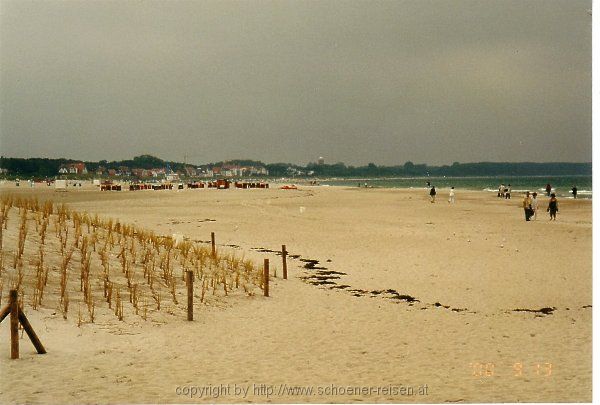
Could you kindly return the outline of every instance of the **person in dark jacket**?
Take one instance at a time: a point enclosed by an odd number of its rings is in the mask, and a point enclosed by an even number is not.
[[[552,193],[551,196],[547,210],[548,213],[549,211],[550,216],[550,220],[556,220],[556,214],[558,211],[558,201],[557,201],[555,193]]]
[[[436,193],[435,186],[432,186],[432,187],[430,191],[430,195],[431,203],[434,203],[435,201]]]
[[[530,221],[530,217],[532,216],[532,200],[530,196],[530,192],[528,191],[527,191],[523,200],[522,205],[522,206],[524,210],[525,218],[526,221]]]

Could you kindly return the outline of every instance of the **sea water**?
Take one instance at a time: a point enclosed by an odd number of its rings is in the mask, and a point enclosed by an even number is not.
[[[577,198],[592,198],[592,176],[499,176],[495,177],[421,177],[399,178],[366,178],[344,179],[328,179],[320,181],[321,185],[364,187],[365,182],[369,187],[384,188],[408,188],[423,189],[428,188],[427,183],[440,189],[451,188],[484,191],[491,193],[497,193],[500,185],[506,186],[511,185],[513,195],[523,193],[527,191],[536,192],[540,194],[545,194],[546,185],[551,184],[553,193],[562,198],[573,198],[572,187],[577,186]]]

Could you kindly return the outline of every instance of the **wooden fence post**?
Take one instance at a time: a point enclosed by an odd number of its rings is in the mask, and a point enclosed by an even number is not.
[[[18,305],[18,294],[17,290],[10,290],[9,296],[10,300],[10,324],[11,346],[11,359],[19,359],[19,345],[18,326],[19,322],[18,317],[19,310]]]
[[[264,268],[263,272],[264,284],[264,295],[265,297],[269,297],[269,259],[265,257],[264,262]]]
[[[19,347],[18,326],[20,322],[39,354],[45,354],[46,351],[36,334],[24,313],[19,307],[17,290],[10,290],[9,295],[9,302],[5,307],[0,310],[0,322],[10,315],[11,354],[11,359],[19,359]]]
[[[2,247],[3,233],[3,226],[4,218],[2,213],[0,213],[0,251],[2,251]]]
[[[186,273],[187,295],[187,320],[189,321],[193,321],[193,280],[194,274],[193,276],[193,271],[188,270]]]
[[[283,271],[283,279],[287,279],[287,268],[286,255],[287,257],[286,245],[282,245],[282,253]]]
[[[34,346],[39,354],[45,354],[46,352],[44,347],[21,309],[19,309],[19,320]]]
[[[213,232],[211,232],[211,240],[212,252],[212,256],[215,257],[216,255],[215,237],[215,233]]]

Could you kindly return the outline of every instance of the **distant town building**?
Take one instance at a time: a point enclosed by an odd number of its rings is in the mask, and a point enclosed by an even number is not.
[[[265,167],[261,167],[257,168],[252,166],[253,167],[248,168],[249,174],[252,175],[268,175],[269,173],[269,172]]]
[[[287,175],[294,176],[301,176],[305,175],[305,172],[297,169],[293,167],[288,167],[286,170]]]
[[[180,178],[178,173],[170,173],[166,175],[166,180],[169,181],[179,181],[179,177]]]
[[[325,161],[326,160],[322,157],[319,157],[317,161],[317,164],[320,165],[324,165]]]
[[[185,166],[184,169],[186,176],[190,177],[194,177],[197,176],[197,169],[192,166]]]
[[[150,170],[150,175],[155,178],[158,177],[164,176],[166,174],[166,170],[163,168],[156,168]]]
[[[225,177],[244,177],[262,175],[268,175],[268,170],[264,167],[247,166],[231,165],[226,164],[220,167],[212,167],[214,174],[219,174]]]
[[[131,175],[131,171],[129,167],[125,166],[119,166],[118,171],[119,172],[121,176],[129,176]]]
[[[241,168],[239,166],[235,165],[223,165],[221,168],[221,174],[226,177],[239,177],[243,176],[243,172]]]
[[[139,168],[135,168],[131,169],[131,175],[139,178],[150,177],[152,176],[152,174],[150,170],[143,169]]]
[[[212,169],[205,167],[197,167],[196,170],[197,176],[204,178],[209,178],[213,177],[213,173]]]
[[[84,163],[82,162],[76,162],[78,163],[74,163],[62,164],[59,169],[59,174],[87,174],[88,172],[86,167]]]

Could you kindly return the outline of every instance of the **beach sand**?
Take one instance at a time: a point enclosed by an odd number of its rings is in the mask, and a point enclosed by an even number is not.
[[[246,402],[589,402],[592,398],[592,200],[559,200],[558,221],[550,222],[545,211],[547,200],[542,196],[537,221],[525,222],[519,194],[511,200],[499,200],[491,193],[456,190],[456,204],[446,202],[447,190],[438,190],[438,202],[429,204],[427,190],[301,187],[297,190],[264,189],[100,192],[91,186],[60,193],[43,186],[24,190],[5,183],[0,192],[65,202],[74,209],[113,218],[167,235],[179,233],[193,240],[210,241],[210,232],[215,232],[218,246],[235,245],[239,254],[258,259],[267,258],[278,268],[278,278],[273,279],[270,297],[240,295],[196,308],[195,322],[186,322],[185,316],[163,314],[159,320],[147,321],[131,316],[122,322],[99,306],[97,322],[78,326],[73,319],[65,320],[52,306],[25,311],[49,353],[38,356],[26,336],[21,341],[21,360],[10,360],[8,320],[0,324],[0,403]],[[281,257],[258,249],[279,251],[283,243],[292,257],[288,258],[289,280],[281,280]],[[317,260],[316,269],[307,269],[303,260]],[[549,313],[530,312],[550,307]]]

